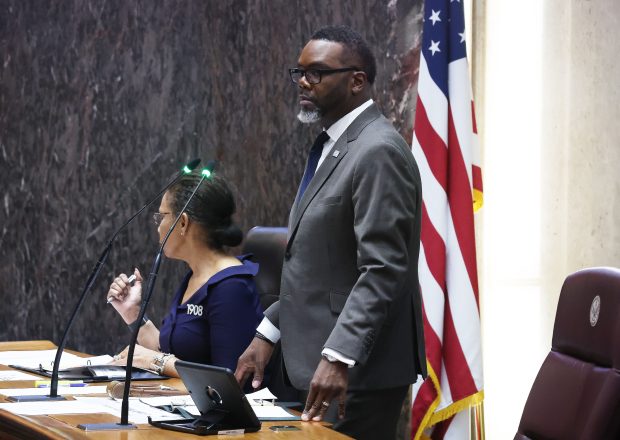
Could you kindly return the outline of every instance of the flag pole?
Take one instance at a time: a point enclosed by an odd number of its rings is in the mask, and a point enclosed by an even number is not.
[[[484,412],[484,402],[479,403],[471,406],[469,410],[470,416],[470,433],[469,440],[485,440]]]

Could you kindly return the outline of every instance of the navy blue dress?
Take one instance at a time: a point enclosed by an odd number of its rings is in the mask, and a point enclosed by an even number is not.
[[[160,331],[160,351],[174,354],[177,358],[188,361],[225,367],[235,371],[237,360],[253,339],[257,326],[264,317],[253,277],[258,273],[258,264],[251,262],[247,256],[238,257],[243,264],[227,268],[215,274],[202,286],[198,289],[186,303],[181,304],[192,270],[186,275],[174,297],[169,314],[163,319]]]

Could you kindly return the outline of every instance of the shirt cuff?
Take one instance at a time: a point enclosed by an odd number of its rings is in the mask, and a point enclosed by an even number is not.
[[[340,353],[332,349],[328,348],[324,348],[322,352],[321,351],[322,356],[326,357],[329,362],[333,362],[338,361],[342,362],[346,364],[351,368],[351,367],[355,366],[355,360],[346,357]]]
[[[278,342],[280,338],[280,332],[278,328],[273,325],[269,319],[265,317],[261,322],[256,330],[256,331],[260,333],[268,339],[274,344]]]

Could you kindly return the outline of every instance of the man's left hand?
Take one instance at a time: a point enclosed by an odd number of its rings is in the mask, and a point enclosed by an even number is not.
[[[302,421],[321,421],[324,415],[332,401],[337,400],[338,404],[338,418],[343,419],[345,412],[345,405],[346,393],[348,385],[348,367],[345,363],[339,362],[330,362],[322,358],[315,372],[311,382],[308,396],[304,410],[302,414]]]

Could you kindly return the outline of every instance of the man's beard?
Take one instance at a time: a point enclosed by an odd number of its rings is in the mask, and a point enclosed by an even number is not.
[[[305,124],[311,124],[320,121],[322,115],[320,110],[315,107],[311,110],[306,110],[302,108],[298,113],[297,117],[299,121]]]

